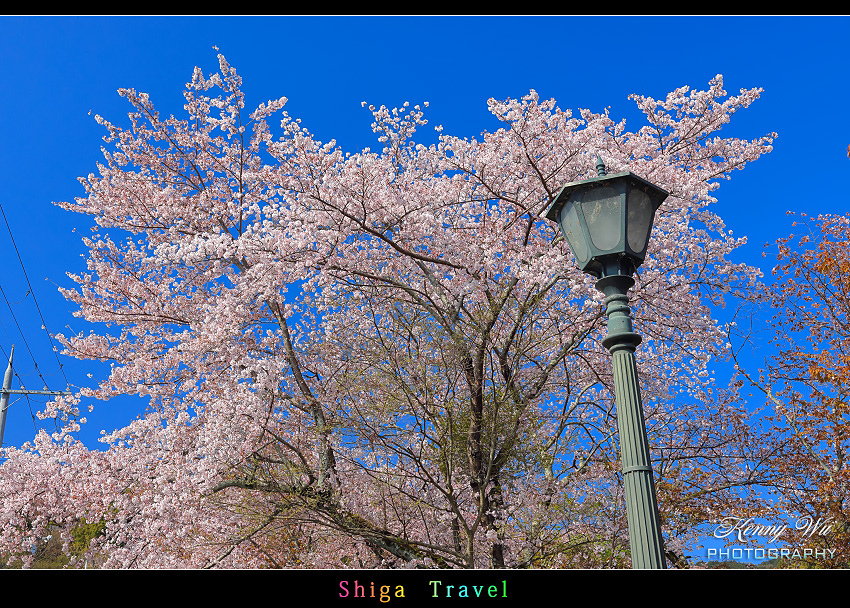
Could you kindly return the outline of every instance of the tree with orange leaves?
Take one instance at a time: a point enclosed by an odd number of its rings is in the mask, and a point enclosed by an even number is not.
[[[783,539],[803,557],[801,564],[816,567],[846,567],[850,562],[850,384],[850,234],[850,216],[822,215],[812,219],[801,213],[802,220],[793,225],[805,227],[806,233],[778,240],[778,263],[773,272],[777,279],[766,295],[773,310],[773,344],[775,353],[758,381],[750,378],[767,396],[776,413],[773,418],[781,438],[774,462],[779,477],[777,509],[791,520]]]

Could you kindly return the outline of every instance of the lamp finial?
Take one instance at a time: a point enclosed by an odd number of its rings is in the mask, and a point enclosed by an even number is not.
[[[604,162],[603,161],[599,155],[597,155],[597,161],[596,165],[597,173],[599,177],[604,176],[606,175],[605,166]]]

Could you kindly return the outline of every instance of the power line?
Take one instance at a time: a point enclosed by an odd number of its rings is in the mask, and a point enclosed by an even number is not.
[[[36,418],[33,412],[30,395],[58,396],[63,395],[71,395],[71,391],[52,391],[48,390],[47,382],[37,362],[5,291],[0,285],[0,294],[5,302],[26,348],[32,360],[36,373],[43,383],[45,390],[33,390],[24,388],[23,378],[13,369],[12,358],[14,351],[14,345],[8,356],[8,364],[0,393],[0,447],[2,447],[7,412],[12,394],[23,395],[27,401],[35,430],[37,431]],[[65,380],[66,388],[70,388],[70,384],[58,356],[58,351],[51,336],[23,261],[4,211],[0,204],[0,213],[3,217],[10,239],[19,261],[28,289],[22,301],[31,294],[37,311],[57,362],[60,372]],[[21,389],[11,389],[11,383],[12,377],[17,377],[21,385]],[[5,357],[7,351],[0,347]]]
[[[42,374],[32,351],[14,312],[3,288],[0,285],[0,294],[6,303],[15,324],[24,342],[24,344],[31,357],[36,373],[43,382],[45,387],[47,386],[47,382]]]
[[[42,329],[44,329],[49,341],[60,371],[65,381],[66,387],[71,386],[64,371],[63,365],[58,357],[58,351],[48,330],[47,325],[37,300],[36,295],[28,276],[21,256],[16,244],[9,224],[2,207],[0,203],[0,211],[6,224],[10,239],[19,261],[28,287],[28,293],[32,295],[34,303],[42,323]],[[9,306],[11,312],[11,308],[4,292],[3,296]],[[33,363],[38,367],[33,356]],[[43,376],[39,372],[39,376],[44,380]],[[18,324],[16,318],[14,323]],[[30,350],[28,344],[26,349]]]

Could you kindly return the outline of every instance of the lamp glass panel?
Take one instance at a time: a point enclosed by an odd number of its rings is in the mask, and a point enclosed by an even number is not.
[[[642,253],[646,246],[649,235],[654,214],[652,202],[649,196],[642,189],[634,188],[629,192],[628,199],[627,228],[627,237],[629,246],[635,253]]]
[[[588,246],[583,232],[582,231],[575,203],[567,204],[561,215],[561,225],[562,231],[579,263],[582,264],[588,260],[589,254]]]
[[[588,190],[582,198],[582,211],[593,243],[600,251],[610,251],[620,243],[622,230],[621,209],[622,204],[621,197],[615,189],[609,186],[604,186]]]

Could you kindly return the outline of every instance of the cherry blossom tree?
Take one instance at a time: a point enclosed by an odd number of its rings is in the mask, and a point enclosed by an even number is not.
[[[413,136],[426,125],[425,105],[368,108],[381,150],[350,153],[318,140],[284,109],[286,98],[269,101],[248,114],[238,75],[221,55],[219,72],[206,76],[197,68],[185,91],[185,117],[160,117],[148,95],[127,88],[118,92],[133,105],[129,128],[96,118],[107,130],[104,162],[82,181],[86,194],[60,206],[93,218],[86,271],[70,275],[77,287],[62,291],[95,330],[59,337],[70,356],[112,363],[111,374],[95,387],[52,402],[41,415],[63,421],[63,430],[7,451],[0,481],[1,553],[19,555],[49,526],[71,545],[75,526],[96,524],[98,532],[82,559],[103,567],[615,567],[629,565],[609,357],[599,343],[604,334],[603,298],[575,267],[567,246],[542,214],[564,183],[590,177],[598,154],[613,172],[629,169],[672,193],[658,212],[648,255],[631,293],[636,328],[645,338],[637,354],[668,552],[680,559],[695,529],[758,477],[758,445],[733,399],[713,384],[710,363],[727,351],[724,331],[709,308],[758,280],[758,271],[727,259],[740,243],[710,209],[718,183],[771,149],[773,134],[750,141],[716,135],[735,113],[759,98],[758,88],[728,96],[718,75],[703,92],[681,87],[662,100],[633,96],[647,123],[634,133],[605,113],[563,111],[533,91],[521,99],[489,100],[489,110],[503,126],[476,139],[438,133],[431,144],[416,143]],[[145,415],[103,436],[104,450],[90,450],[72,438],[87,401],[138,394],[150,403]],[[277,136],[269,125],[272,115],[281,120]]]

